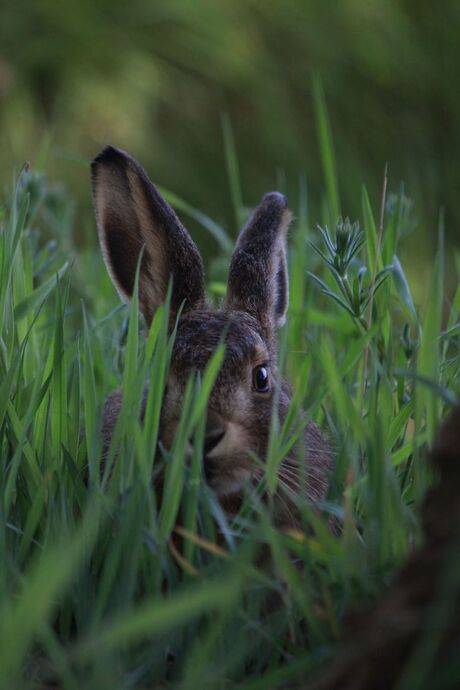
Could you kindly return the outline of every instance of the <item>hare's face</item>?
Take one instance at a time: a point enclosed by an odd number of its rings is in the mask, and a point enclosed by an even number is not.
[[[209,399],[203,462],[205,475],[210,486],[220,495],[232,493],[240,489],[243,484],[260,478],[262,470],[255,456],[261,459],[265,457],[271,413],[273,392],[278,384],[276,366],[256,320],[244,312],[234,311],[213,312],[209,310],[197,310],[179,320],[162,413],[162,440],[167,448],[171,445],[181,412],[185,383],[192,372],[203,371],[216,347],[223,337],[225,344],[225,358]]]
[[[289,400],[276,372],[277,328],[284,323],[288,302],[286,235],[291,216],[284,196],[276,192],[265,195],[239,236],[230,263],[226,300],[220,311],[211,311],[205,299],[203,262],[196,246],[174,212],[148,178],[142,167],[126,153],[107,146],[92,163],[93,196],[100,241],[106,265],[117,289],[124,300],[129,301],[132,296],[139,257],[143,250],[139,276],[139,305],[148,325],[157,307],[166,300],[169,282],[172,278],[171,308],[171,326],[181,310],[162,412],[161,433],[163,443],[169,447],[180,416],[184,387],[190,373],[195,370],[202,371],[224,335],[225,359],[209,399],[204,454],[204,470],[210,484],[220,495],[232,494],[245,483],[257,480],[261,475],[260,460],[265,459],[274,391],[279,386],[280,413]]]

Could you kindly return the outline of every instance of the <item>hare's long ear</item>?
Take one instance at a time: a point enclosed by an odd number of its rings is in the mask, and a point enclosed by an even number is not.
[[[245,311],[256,317],[267,336],[273,335],[275,330],[284,323],[288,304],[288,280],[286,254],[286,234],[291,217],[286,198],[281,193],[273,192],[264,196],[245,227],[240,234],[231,260],[228,281],[227,301],[230,307]]]
[[[105,262],[112,279],[123,300],[128,301],[132,298],[137,264],[140,252],[144,246],[139,283],[139,303],[146,320],[149,324],[157,307],[165,300],[170,276],[173,281],[171,308],[173,317],[185,299],[184,310],[200,306],[204,299],[203,263],[198,249],[172,209],[152,184],[143,168],[128,154],[113,147],[106,147],[92,162],[92,192],[100,242]]]

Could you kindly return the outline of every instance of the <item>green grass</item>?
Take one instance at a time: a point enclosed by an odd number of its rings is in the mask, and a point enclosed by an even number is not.
[[[167,331],[167,304],[157,312],[147,338],[143,338],[136,305],[120,308],[97,250],[76,251],[70,239],[71,203],[48,186],[44,177],[24,170],[1,207],[0,252],[0,650],[1,688],[37,688],[53,678],[64,689],[191,688],[285,688],[288,684],[303,686],[319,667],[334,657],[346,612],[377,596],[410,548],[420,540],[419,505],[430,479],[425,453],[443,416],[459,394],[460,346],[460,292],[446,296],[442,219],[427,304],[416,307],[398,255],[398,243],[412,225],[404,195],[387,195],[383,213],[362,190],[361,232],[342,222],[334,226],[339,207],[338,180],[323,96],[319,84],[316,91],[318,127],[326,185],[321,234],[311,229],[303,184],[290,242],[291,306],[279,360],[293,384],[294,398],[286,421],[271,440],[265,480],[270,491],[276,486],[276,469],[286,450],[301,438],[304,410],[328,432],[337,459],[329,495],[320,516],[301,500],[302,529],[290,534],[274,528],[270,508],[259,504],[257,494],[248,496],[240,514],[230,522],[201,478],[204,408],[224,352],[219,347],[202,380],[190,380],[184,399],[183,412],[172,448],[155,461],[161,403],[172,342]],[[100,423],[105,395],[121,385],[126,392],[107,463],[101,468]],[[224,120],[230,192],[236,221],[245,216],[230,123]],[[200,211],[182,207],[220,240],[223,258],[228,258],[230,236]],[[165,497],[160,507],[150,485],[160,462],[165,466]],[[223,293],[222,261],[215,261],[209,272],[213,295]],[[144,381],[150,380],[145,426],[137,422]],[[187,440],[193,440],[194,452],[190,468],[183,465]],[[331,515],[342,528],[331,530]],[[184,529],[177,535],[178,515]],[[225,537],[216,545],[218,529]],[[259,558],[263,547],[270,557]]]

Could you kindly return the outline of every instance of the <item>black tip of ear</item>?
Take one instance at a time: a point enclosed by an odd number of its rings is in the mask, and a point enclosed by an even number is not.
[[[268,193],[263,196],[262,203],[265,205],[275,206],[281,209],[288,208],[288,202],[287,197],[283,194],[277,191],[273,191]]]
[[[265,238],[271,231],[275,237],[281,231],[283,235],[290,221],[291,215],[289,210],[287,197],[283,194],[276,191],[265,194],[250,218],[246,227],[243,231],[243,234],[248,233],[252,236],[262,234]]]
[[[99,152],[93,160],[91,164],[91,168],[94,174],[95,169],[101,164],[106,165],[114,165],[112,164],[121,165],[119,163],[126,164],[130,157],[127,153],[113,146],[108,145]]]

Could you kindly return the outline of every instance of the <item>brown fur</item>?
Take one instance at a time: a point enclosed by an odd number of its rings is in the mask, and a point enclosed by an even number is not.
[[[160,438],[165,447],[170,447],[180,415],[184,387],[191,371],[203,371],[223,336],[226,346],[224,362],[209,399],[204,464],[205,476],[228,509],[237,504],[235,500],[244,482],[255,483],[261,479],[262,471],[251,457],[250,451],[262,459],[266,456],[274,392],[279,387],[279,416],[284,419],[290,399],[288,384],[280,379],[276,368],[277,346],[276,330],[284,321],[288,303],[286,236],[290,215],[285,197],[275,192],[266,195],[239,236],[230,265],[227,300],[220,310],[213,310],[204,299],[203,264],[197,248],[175,214],[155,188],[140,165],[123,152],[109,146],[97,156],[92,165],[93,195],[100,240],[108,270],[122,297],[129,300],[132,296],[135,272],[140,251],[144,247],[139,283],[140,307],[149,324],[155,310],[165,299],[169,276],[172,275],[172,318],[184,302],[184,308],[178,323],[167,387],[164,398],[160,426]],[[311,422],[305,430],[305,447],[307,455],[307,495],[313,502],[325,498],[332,461],[329,446],[315,425]],[[108,446],[121,405],[122,393],[117,391],[106,400],[103,427],[104,447]],[[294,492],[300,486],[299,464],[294,453],[290,453],[283,462],[279,471],[280,481]],[[254,371],[260,365],[269,370],[270,387],[268,392],[257,392],[253,382]]]
[[[171,308],[173,318],[185,299],[185,310],[204,302],[203,264],[198,249],[172,209],[151,183],[142,167],[129,155],[113,147],[106,147],[94,160],[91,167],[93,199],[101,246],[106,264],[113,281],[123,299],[128,302],[133,294],[135,272],[140,252],[144,248],[139,289],[139,300],[146,322],[150,323],[155,310],[165,299],[169,277],[173,276],[174,286]]]

